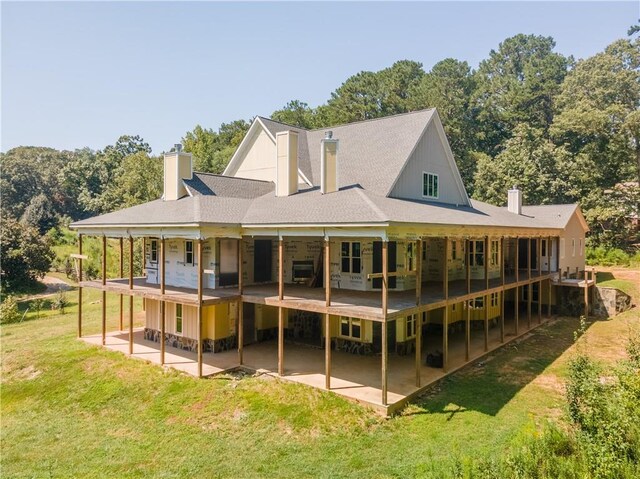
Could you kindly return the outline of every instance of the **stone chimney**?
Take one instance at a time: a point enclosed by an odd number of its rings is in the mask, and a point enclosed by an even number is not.
[[[176,144],[171,152],[164,154],[164,193],[163,197],[164,201],[175,201],[187,195],[187,191],[183,183],[182,179],[192,179],[193,175],[192,164],[192,154],[183,152],[181,144]]]
[[[298,133],[294,131],[284,131],[276,133],[276,196],[288,196],[297,193],[298,189]]]
[[[338,174],[337,153],[339,140],[333,138],[333,131],[328,131],[322,141],[321,139],[321,193],[326,194],[334,192],[338,190]]]
[[[509,212],[519,215],[523,214],[522,213],[522,192],[515,186],[508,191],[508,203],[507,207]]]

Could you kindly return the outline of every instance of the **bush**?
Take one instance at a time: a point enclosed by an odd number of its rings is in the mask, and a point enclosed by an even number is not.
[[[616,266],[629,266],[631,262],[631,258],[629,254],[620,249],[614,248],[609,249],[602,246],[600,246],[593,248],[587,248],[586,253],[586,263],[589,265]],[[634,257],[638,257],[638,253]]]
[[[21,320],[22,316],[18,308],[18,304],[14,296],[8,295],[0,305],[0,324],[6,324],[18,322]]]
[[[55,296],[51,303],[51,309],[60,311],[61,315],[65,313],[65,307],[69,306],[69,302],[64,291],[58,291]]]

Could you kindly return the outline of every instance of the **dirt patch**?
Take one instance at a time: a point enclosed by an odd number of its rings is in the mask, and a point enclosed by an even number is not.
[[[564,394],[565,390],[564,381],[556,375],[550,374],[543,374],[536,377],[532,382],[534,384],[542,388],[553,392],[559,394]]]
[[[27,381],[34,380],[42,374],[42,371],[37,369],[32,365],[26,366],[28,367],[16,370],[11,377],[15,380],[23,381]]]

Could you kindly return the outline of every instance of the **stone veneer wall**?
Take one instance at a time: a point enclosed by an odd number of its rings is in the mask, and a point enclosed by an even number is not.
[[[208,339],[203,339],[203,352],[212,352],[216,353],[236,349],[237,343],[235,335],[229,337],[216,340]],[[172,347],[193,352],[197,352],[197,340],[165,332],[165,342],[166,346]],[[151,341],[160,342],[160,331],[148,328],[144,329],[144,338]]]
[[[602,287],[596,286],[594,292],[593,314],[602,317],[610,317],[627,310],[632,307],[631,297],[625,293],[615,288],[607,287]]]

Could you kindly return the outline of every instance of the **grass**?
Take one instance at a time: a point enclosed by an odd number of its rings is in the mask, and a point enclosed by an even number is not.
[[[318,477],[451,477],[473,461],[498,457],[538,430],[547,420],[558,421],[563,417],[563,377],[573,349],[573,331],[579,327],[577,318],[560,318],[535,330],[526,341],[509,345],[481,362],[452,376],[397,417],[386,420],[361,407],[329,393],[263,376],[240,379],[230,376],[202,381],[75,340],[77,304],[73,303],[64,316],[52,311],[37,321],[30,312],[25,322],[2,327],[1,439],[2,453],[2,477]],[[637,308],[608,321],[592,322],[585,336],[595,355],[608,362],[617,359],[625,348],[620,339],[638,318]],[[100,292],[85,289],[85,333],[100,332]],[[118,301],[108,296],[109,329],[115,329]]]

